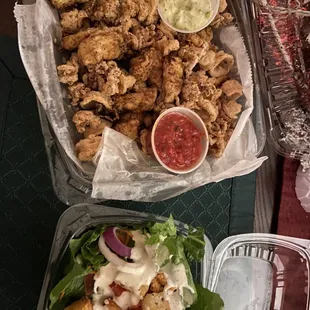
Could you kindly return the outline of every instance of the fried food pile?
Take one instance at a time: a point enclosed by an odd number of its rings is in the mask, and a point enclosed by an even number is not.
[[[76,145],[77,157],[82,161],[91,161],[99,146],[103,129],[108,126],[136,141],[146,154],[151,154],[150,135],[154,122],[160,113],[169,108],[176,106],[183,106],[196,112],[203,119],[209,134],[209,154],[218,157],[222,155],[236,125],[237,116],[241,110],[241,105],[235,101],[242,95],[242,87],[238,81],[229,79],[228,74],[234,66],[234,58],[213,44],[213,29],[229,24],[233,19],[230,13],[225,12],[227,5],[226,0],[221,0],[218,14],[210,26],[198,33],[190,34],[178,33],[168,28],[159,18],[155,0],[51,0],[60,13],[62,32],[62,49],[70,52],[71,56],[66,63],[57,67],[60,82],[68,85],[68,92],[71,103],[77,110],[73,118],[77,130],[83,137]]]

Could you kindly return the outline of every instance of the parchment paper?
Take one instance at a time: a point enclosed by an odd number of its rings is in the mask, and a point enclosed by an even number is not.
[[[194,172],[184,175],[174,175],[168,172],[155,161],[142,153],[135,142],[110,128],[105,129],[102,136],[101,146],[94,159],[94,164],[88,163],[81,163],[77,158],[73,145],[79,140],[74,126],[71,122],[73,111],[68,101],[65,87],[60,86],[57,74],[56,66],[64,61],[58,49],[61,34],[57,12],[52,8],[47,0],[37,0],[36,4],[26,6],[15,5],[15,16],[18,23],[18,32],[20,51],[24,65],[38,97],[44,108],[55,133],[69,158],[84,172],[93,176],[92,198],[145,201],[157,201],[167,199],[208,183],[220,181],[224,179],[247,174],[258,168],[267,157],[256,158],[257,141],[253,125],[250,118],[253,108],[253,87],[250,62],[241,36],[235,26],[230,26],[221,30],[219,38],[225,48],[234,55],[244,92],[243,110],[233,134],[222,158],[215,159],[207,157],[203,164]]]

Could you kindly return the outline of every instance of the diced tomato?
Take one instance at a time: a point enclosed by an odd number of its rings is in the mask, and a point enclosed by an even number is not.
[[[84,277],[84,287],[86,295],[87,296],[89,296],[93,294],[94,282],[94,274],[92,273],[93,274],[89,274]]]
[[[110,285],[110,286],[112,290],[116,297],[118,297],[125,291],[126,291],[128,290],[119,285],[114,282],[111,284]]]

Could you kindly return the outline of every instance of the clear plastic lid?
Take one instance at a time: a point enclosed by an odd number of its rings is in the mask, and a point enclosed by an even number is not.
[[[283,156],[310,161],[310,60],[309,56],[310,46],[309,34],[310,26],[310,3],[306,0],[297,1],[277,0],[253,0],[244,2],[245,10],[250,15],[252,33],[257,33],[253,40],[260,78],[260,87],[266,111],[266,123],[269,140],[275,151]]]
[[[266,234],[248,234],[230,237],[221,242],[214,252],[209,278],[208,288],[220,294],[224,301],[225,306],[225,310],[264,310],[268,309],[281,310],[300,310],[309,309],[309,275],[310,241],[288,237]]]
[[[309,279],[310,241],[288,237],[266,234],[245,234],[227,238],[218,245],[213,253],[211,242],[205,237],[206,242],[205,255],[203,261],[192,266],[192,271],[195,282],[199,283],[220,294],[225,303],[225,310],[300,310],[309,309]],[[168,218],[126,210],[94,205],[84,205],[71,206],[61,217],[57,226],[37,309],[48,309],[48,304],[50,291],[60,279],[60,271],[62,267],[62,261],[71,239],[80,235],[91,227],[101,224],[133,224],[153,222],[163,222]],[[177,229],[180,234],[185,234],[188,226],[176,221]]]

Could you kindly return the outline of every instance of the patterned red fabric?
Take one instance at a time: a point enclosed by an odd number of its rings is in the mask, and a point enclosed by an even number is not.
[[[296,196],[295,189],[295,183],[296,173],[299,166],[299,161],[290,159],[285,159],[283,167],[282,188],[280,208],[278,218],[278,234],[307,239],[310,239],[310,213],[305,212]]]
[[[295,194],[295,183],[296,173],[299,166],[299,161],[285,158],[283,167],[282,188],[280,208],[278,218],[278,229],[277,233],[281,235],[285,235],[299,238],[310,239],[310,220],[309,213],[305,212]],[[306,308],[307,300],[306,287],[307,289],[307,273],[304,272],[307,270],[306,261],[301,259],[299,253],[292,251],[284,251],[281,256],[281,251],[279,248],[276,252],[285,267],[284,272],[275,271],[275,278],[286,279],[291,279],[288,281],[281,281],[284,293],[282,298],[283,306],[282,310],[301,310]],[[280,286],[278,281],[274,281],[274,292],[278,291]]]

